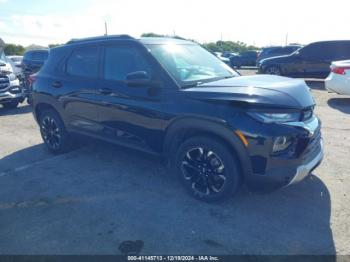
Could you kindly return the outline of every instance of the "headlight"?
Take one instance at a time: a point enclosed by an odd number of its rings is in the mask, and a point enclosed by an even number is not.
[[[291,145],[293,141],[292,138],[284,136],[279,136],[274,139],[273,149],[273,153],[277,153],[285,150]]]
[[[300,121],[301,114],[299,113],[254,113],[249,112],[248,115],[261,122],[268,123],[275,123],[292,122],[296,122]]]
[[[9,81],[13,81],[17,79],[17,76],[13,73],[11,73],[8,75]]]

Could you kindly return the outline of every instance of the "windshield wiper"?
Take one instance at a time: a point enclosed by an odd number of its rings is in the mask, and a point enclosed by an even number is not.
[[[193,83],[193,82],[191,83],[182,85],[181,88],[185,89],[188,88],[196,87],[201,84],[206,83],[208,83],[224,79],[227,79],[232,78],[237,76],[233,75],[230,75],[232,76],[221,77],[217,77],[209,79],[201,80],[203,81],[198,81]]]
[[[227,76],[223,78],[226,79],[232,78],[237,76],[234,75],[230,75],[232,76]]]
[[[182,85],[181,88],[184,89],[189,88],[196,87],[202,82],[194,82],[196,83],[191,83]]]

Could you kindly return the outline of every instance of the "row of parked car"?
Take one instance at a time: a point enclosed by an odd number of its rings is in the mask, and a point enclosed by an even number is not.
[[[40,70],[47,58],[49,53],[49,49],[37,50],[32,50],[25,53],[24,56],[6,56],[3,50],[0,45],[0,103],[6,108],[15,108],[27,98],[29,104],[31,101],[31,83],[34,76],[32,75]]]
[[[244,52],[239,55],[225,52],[227,54],[215,53],[221,60],[233,68],[239,68],[242,66],[252,66],[256,64],[258,68],[259,73],[264,74],[276,75],[292,77],[315,78],[326,78],[325,85],[329,91],[341,94],[350,95],[350,41],[324,41],[312,43],[306,46],[292,45],[281,47],[271,47],[263,48],[260,52],[256,51],[250,51]]]
[[[239,68],[243,66],[254,66],[258,65],[260,61],[267,58],[291,54],[302,47],[301,45],[290,45],[286,46],[275,46],[263,48],[259,51],[254,50],[250,50],[243,52],[239,54],[232,52],[215,52],[214,54],[221,60],[233,68]]]

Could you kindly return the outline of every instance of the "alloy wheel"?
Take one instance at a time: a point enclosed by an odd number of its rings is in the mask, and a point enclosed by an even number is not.
[[[60,147],[61,141],[61,137],[60,130],[56,122],[53,118],[49,116],[45,116],[42,120],[41,127],[42,135],[45,142],[48,146],[54,150],[56,150]]]
[[[270,67],[266,69],[266,73],[272,75],[281,75],[280,69],[277,67],[274,66]]]
[[[195,194],[202,195],[210,195],[220,193],[224,188],[227,179],[225,171],[225,167],[223,162],[217,154],[211,150],[205,149],[202,147],[196,147],[188,150],[184,156],[181,163],[181,169],[186,182],[191,183],[191,187]]]

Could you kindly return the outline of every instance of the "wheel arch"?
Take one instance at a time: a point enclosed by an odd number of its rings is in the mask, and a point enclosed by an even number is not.
[[[279,69],[282,77],[283,76],[285,75],[285,70],[283,66],[281,64],[277,63],[273,63],[273,64],[266,65],[265,70],[264,68],[264,73],[266,73],[267,69],[272,68],[270,67],[275,67]]]
[[[43,102],[41,102],[36,104],[33,111],[35,117],[38,123],[40,116],[40,115],[43,111],[48,110],[52,110],[56,112],[61,118],[62,119],[61,115],[57,109],[51,104]]]
[[[237,158],[240,164],[240,168],[244,178],[248,176],[252,173],[252,169],[250,159],[247,151],[242,142],[231,128],[228,127],[226,123],[212,120],[188,117],[184,117],[175,121],[167,128],[163,144],[163,153],[168,159],[170,155],[175,153],[180,144],[187,139],[194,136],[203,136],[201,135],[212,137],[225,143],[233,154],[233,156]]]

